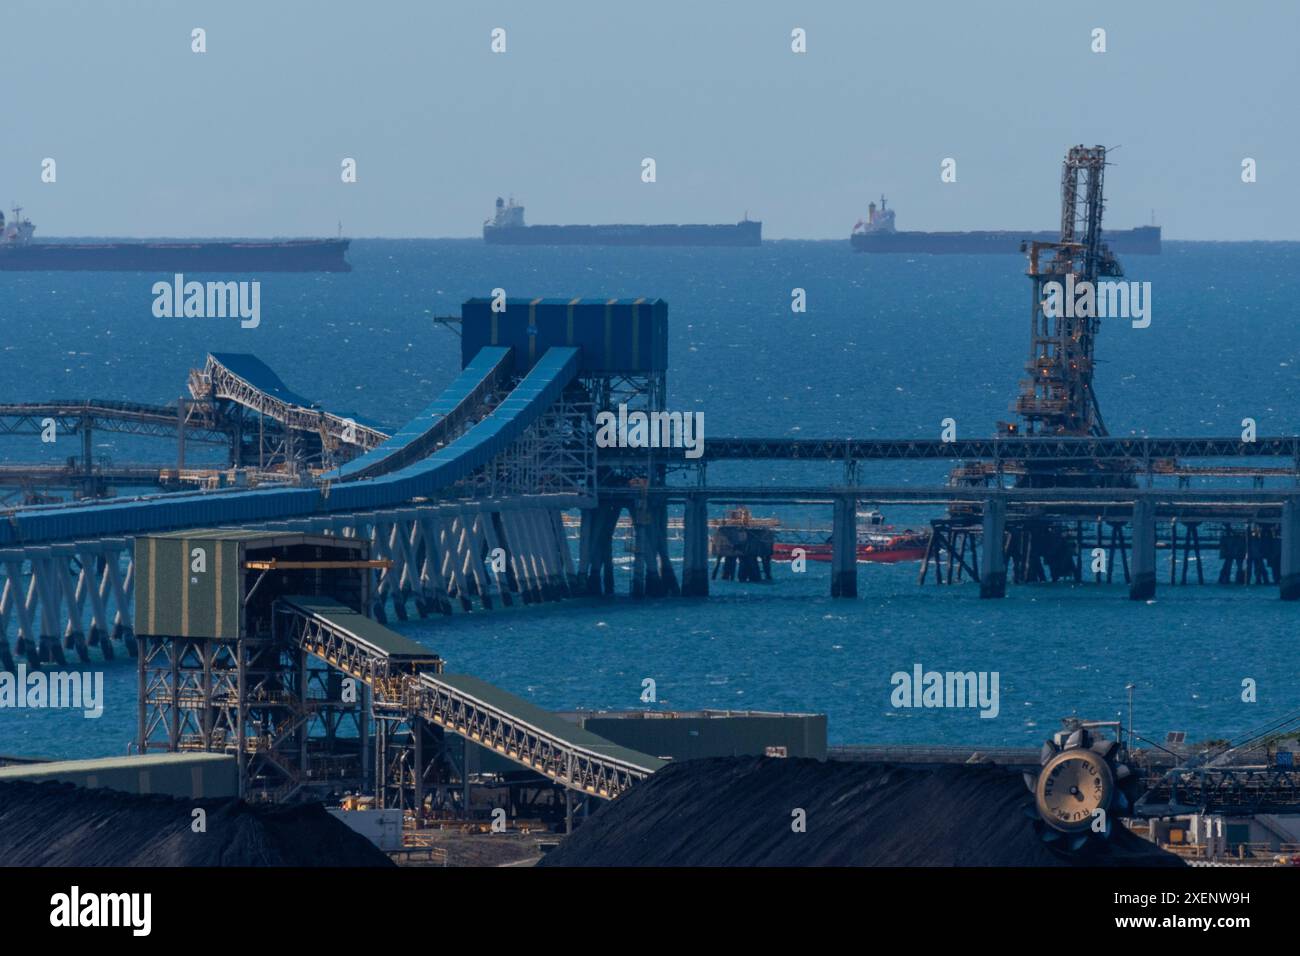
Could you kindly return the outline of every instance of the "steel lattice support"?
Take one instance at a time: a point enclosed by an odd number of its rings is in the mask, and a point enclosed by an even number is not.
[[[403,656],[398,662],[390,659],[387,652],[323,613],[306,610],[287,598],[275,605],[274,646],[287,656],[291,650],[323,660],[342,673],[363,683],[371,693],[370,712],[376,723],[375,788],[382,805],[422,809],[427,785],[436,784],[442,744],[435,731],[440,728],[503,756],[566,787],[612,800],[656,768],[630,762],[627,755],[611,754],[548,731],[484,699],[480,685],[441,675],[441,661],[433,654],[427,660]],[[267,753],[282,753],[273,740],[268,742]],[[245,700],[248,688],[241,684],[240,698]],[[469,769],[461,766],[462,782]],[[141,686],[152,686],[145,676]]]
[[[238,759],[242,792],[248,798],[283,800],[292,795],[305,780],[305,744],[308,716],[302,692],[305,685],[305,660],[297,650],[277,644],[268,634],[234,641],[162,636],[140,636],[138,664],[140,688],[137,745],[140,751],[196,751],[233,753]]]
[[[72,650],[81,661],[89,660],[88,648],[97,648],[106,660],[115,657],[114,641],[122,641],[129,654],[136,654],[131,626],[134,576],[130,539],[106,539],[94,542],[46,545],[0,551],[0,663],[11,669],[13,661],[8,638],[12,628],[15,639],[14,650],[31,664],[67,662],[65,651]]]
[[[260,527],[331,534],[371,541],[373,555],[392,563],[377,574],[373,602],[381,620],[389,609],[403,620],[412,601],[421,616],[564,598],[574,593],[575,569],[561,518],[562,511],[581,506],[588,499],[569,496],[527,496],[419,505],[410,508],[271,523]],[[63,664],[71,653],[86,662],[93,647],[107,660],[117,656],[116,641],[134,656],[136,649],[133,632],[134,570],[132,538],[0,550],[0,665],[12,670],[14,653],[33,664]]]
[[[47,430],[47,419],[53,419],[56,436],[83,435],[99,431],[174,439],[180,430],[187,442],[220,445],[227,445],[231,442],[230,429],[218,421],[212,406],[202,402],[187,402],[179,406],[167,405],[162,406],[104,400],[89,399],[77,401],[18,403],[0,403],[0,435],[41,435]]]
[[[341,444],[355,446],[363,450],[369,450],[387,439],[387,435],[381,431],[319,409],[295,405],[259,389],[224,366],[210,355],[204,369],[191,373],[190,388],[193,398],[233,402],[280,423],[290,430],[326,435]]]
[[[1068,151],[1062,171],[1061,232],[1059,243],[1030,243],[1028,272],[1033,288],[1031,319],[1031,352],[1016,409],[1025,422],[1027,434],[1104,436],[1106,432],[1093,387],[1095,337],[1101,326],[1097,315],[1076,315],[1072,302],[1056,302],[1063,307],[1048,311],[1048,283],[1058,283],[1063,290],[1079,283],[1094,283],[1101,277],[1123,276],[1119,263],[1102,242],[1103,184],[1106,148],[1075,146]]]
[[[608,799],[616,798],[652,771],[592,752],[585,751],[456,690],[426,676],[419,678],[415,705],[419,714],[431,722],[522,764],[568,788]]]

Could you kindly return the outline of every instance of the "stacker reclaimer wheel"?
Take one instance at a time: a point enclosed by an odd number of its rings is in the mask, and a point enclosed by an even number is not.
[[[1127,755],[1117,741],[1099,736],[1086,725],[1056,734],[1054,739],[1045,741],[1040,757],[1041,768],[1037,775],[1024,773],[1025,783],[1033,795],[1033,804],[1025,810],[1033,820],[1038,837],[1055,851],[1070,854],[1088,853],[1106,844],[1116,825],[1113,817],[1129,815],[1133,806],[1138,779],[1124,761]]]

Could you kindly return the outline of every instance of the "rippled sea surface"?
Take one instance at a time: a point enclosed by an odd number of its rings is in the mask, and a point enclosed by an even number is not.
[[[934,437],[949,416],[962,436],[990,435],[1015,396],[1028,345],[1028,283],[1018,256],[864,257],[839,242],[774,242],[757,249],[491,249],[476,241],[355,241],[349,275],[262,276],[262,325],[245,331],[232,319],[155,319],[152,274],[0,273],[0,402],[88,396],[161,403],[184,394],[187,373],[211,350],[254,352],[296,389],[329,407],[398,425],[429,401],[459,370],[459,339],[431,318],[457,314],[460,301],[501,286],[512,296],[649,296],[669,301],[669,404],[704,414],[708,435]],[[979,601],[975,587],[918,588],[915,565],[859,565],[859,599],[830,600],[828,566],[812,564],[803,576],[776,565],[771,584],[716,583],[707,601],[589,600],[393,625],[442,653],[454,670],[470,672],[551,708],[634,708],[646,676],[656,680],[659,709],[726,708],[825,712],[832,742],[1034,743],[1070,714],[1105,720],[1126,706],[1126,683],[1135,683],[1135,725],[1149,737],[1183,729],[1193,737],[1232,736],[1300,707],[1300,607],[1282,605],[1271,588],[1169,587],[1165,554],[1155,602],[1131,603],[1122,584],[1014,586],[1004,601]],[[1262,434],[1296,434],[1300,407],[1300,244],[1168,244],[1162,257],[1126,257],[1127,278],[1152,283],[1152,324],[1145,329],[1107,322],[1099,338],[1097,388],[1112,434],[1234,435],[1251,416]],[[90,721],[68,711],[0,710],[0,753],[79,757],[123,753],[136,728],[135,664],[125,658],[104,666],[107,699],[104,717]],[[989,720],[971,709],[893,709],[890,676],[919,664],[928,670],[998,671],[1001,709]],[[835,466],[712,465],[711,483],[839,482]],[[100,433],[95,454],[118,461],[166,461],[172,446]],[[861,483],[936,483],[945,467],[922,463],[862,468]],[[81,449],[1,436],[0,461],[60,460]],[[787,508],[772,510],[791,523],[829,524],[828,513]],[[924,509],[891,509],[887,519],[904,526],[924,523]],[[806,289],[808,312],[791,313],[791,289]],[[1258,683],[1257,703],[1240,700],[1246,677]],[[1207,554],[1207,577],[1217,578],[1218,560]]]

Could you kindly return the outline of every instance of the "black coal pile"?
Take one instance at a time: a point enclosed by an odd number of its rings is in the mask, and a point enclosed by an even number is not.
[[[1032,820],[1023,813],[1031,798],[1020,773],[988,764],[955,765],[932,769],[881,764],[737,756],[673,763],[601,810],[539,863],[543,866],[1178,866],[1183,862],[1118,825],[1106,848],[1081,859],[1058,855],[1037,837]],[[798,809],[803,811],[806,832],[794,832]]]
[[[8,866],[389,866],[394,864],[374,844],[339,821],[318,804],[278,806],[251,805],[235,799],[183,800],[161,795],[144,796],[103,789],[84,789],[69,784],[17,782],[0,783],[0,862]],[[206,832],[192,832],[193,812],[198,807],[206,812]]]

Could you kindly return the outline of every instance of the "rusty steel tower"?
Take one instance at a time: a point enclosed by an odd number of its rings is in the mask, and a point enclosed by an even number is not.
[[[1033,285],[1030,356],[1014,409],[1023,422],[1023,433],[1056,436],[1103,436],[1107,434],[1093,386],[1095,339],[1100,326],[1094,296],[1080,299],[1076,310],[1075,292],[1086,281],[1094,290],[1098,279],[1124,275],[1119,262],[1102,242],[1103,188],[1106,148],[1079,146],[1069,149],[1062,170],[1060,239],[1056,242],[1031,241],[1023,247],[1029,256],[1028,275]],[[1021,430],[1012,424],[1003,430],[1013,434]]]

